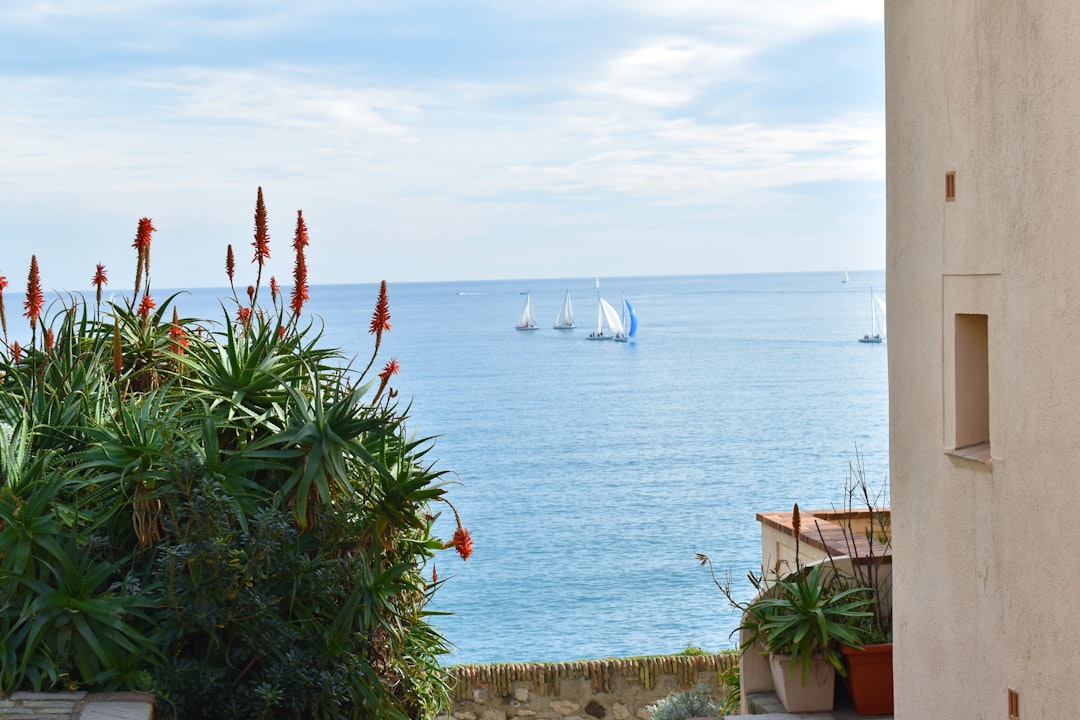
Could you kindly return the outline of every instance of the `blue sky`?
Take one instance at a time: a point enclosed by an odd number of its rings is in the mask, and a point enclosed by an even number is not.
[[[226,245],[232,243],[240,260],[250,259],[256,189],[262,185],[269,214],[273,274],[288,285],[296,210],[302,209],[310,231],[309,280],[330,283],[834,270],[884,268],[884,80],[882,3],[865,0],[544,0],[5,0],[0,6],[0,270],[17,287],[36,252],[47,289],[83,290],[100,261],[120,288],[134,269],[133,239],[140,216],[154,219],[153,282],[156,287],[222,286]]]

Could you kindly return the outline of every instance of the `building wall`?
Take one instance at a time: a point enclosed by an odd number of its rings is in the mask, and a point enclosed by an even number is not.
[[[889,298],[890,463],[894,560],[896,718],[1008,718],[1008,689],[1018,692],[1020,718],[1074,718],[1080,695],[1080,575],[1071,564],[1073,539],[1080,526],[1080,3],[1067,0],[885,0],[887,100],[887,279]],[[989,444],[958,449],[980,435],[977,420],[985,420]],[[955,172],[955,201],[945,201],[947,172]],[[977,340],[979,321],[984,322],[982,350]]]

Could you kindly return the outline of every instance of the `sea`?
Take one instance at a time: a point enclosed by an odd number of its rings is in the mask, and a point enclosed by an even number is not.
[[[447,472],[448,495],[474,539],[474,553],[465,563],[450,549],[434,561],[441,584],[431,604],[434,622],[454,648],[443,664],[550,661],[676,653],[692,646],[714,652],[734,647],[738,618],[695,555],[706,554],[721,582],[729,576],[736,595],[748,600],[753,593],[745,574],[762,568],[758,512],[841,507],[847,474],[857,461],[874,484],[888,483],[887,345],[856,341],[871,330],[873,295],[886,300],[884,271],[838,272],[810,273],[389,283],[390,331],[385,335],[373,373],[392,357],[401,365],[391,384],[409,410],[409,430],[433,443],[426,459]],[[374,338],[368,331],[379,288],[376,284],[313,286],[307,311],[324,326],[324,344],[342,348],[363,368],[371,354]],[[639,319],[636,336],[626,343],[589,341],[598,319],[598,295],[617,308],[629,298]],[[569,289],[578,327],[570,331],[552,328]],[[539,329],[517,331],[528,292]],[[435,529],[448,540],[454,530],[452,513],[445,507]],[[193,300],[206,302],[206,290],[192,292]],[[191,314],[180,297],[181,315]]]

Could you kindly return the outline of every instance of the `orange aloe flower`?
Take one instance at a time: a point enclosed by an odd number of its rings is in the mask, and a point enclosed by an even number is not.
[[[379,377],[383,380],[384,384],[393,375],[398,374],[399,370],[399,364],[395,357],[386,363],[383,370],[379,373]]]
[[[103,286],[107,284],[108,280],[107,279],[105,267],[102,263],[97,263],[95,273],[90,281],[96,292],[96,304],[100,307]]]
[[[291,295],[291,309],[296,316],[300,315],[304,303],[309,299],[307,279],[306,261],[304,256],[303,247],[296,250],[296,257],[294,269],[294,282]]]
[[[373,403],[378,401],[387,386],[391,376],[397,374],[399,370],[399,365],[395,357],[387,362],[382,371],[378,375],[381,381],[374,397]],[[389,394],[392,399],[396,394],[392,389]]]
[[[173,320],[168,332],[170,339],[170,351],[178,355],[183,355],[185,349],[189,344],[185,331],[179,320],[177,308],[174,305]]]
[[[297,224],[293,244],[293,248],[298,251],[309,245],[308,231],[302,216],[302,210],[298,210],[297,215]]]
[[[138,254],[136,276],[133,294],[138,295],[144,277],[148,288],[150,265],[149,254],[152,233],[156,230],[150,218],[144,217],[139,220],[136,237],[132,247],[136,249]]]
[[[17,340],[12,347],[12,357],[14,363],[18,363],[21,359],[22,350]]]
[[[25,311],[24,315],[29,318],[32,330],[36,329],[36,325],[44,304],[44,299],[41,287],[38,265],[36,255],[32,255],[30,269],[28,275],[28,281],[26,294],[26,298],[24,304]]]
[[[468,560],[473,551],[473,542],[469,531],[459,524],[459,525],[453,536],[451,543],[461,557],[463,561]]]
[[[270,287],[272,295],[272,301],[276,300],[280,293],[280,288],[276,280],[276,276],[271,276],[270,281]]]
[[[253,262],[257,262],[261,268],[264,264],[266,260],[270,258],[269,243],[269,238],[267,228],[267,214],[264,202],[261,185],[258,189],[255,216],[255,234],[253,244],[255,251]]]
[[[391,330],[390,315],[388,308],[387,284],[384,279],[381,284],[378,298],[376,308],[373,314],[370,326],[370,333],[376,334],[376,348],[380,345],[383,332]]]
[[[244,325],[247,326],[250,320],[251,314],[251,309],[248,307],[240,307],[237,312],[237,320]]]
[[[144,294],[138,309],[138,314],[142,316],[144,319],[148,317],[150,311],[156,307],[156,304],[148,294]]]
[[[45,350],[46,354],[51,353],[54,345],[54,331],[51,327],[47,329],[44,340]]]

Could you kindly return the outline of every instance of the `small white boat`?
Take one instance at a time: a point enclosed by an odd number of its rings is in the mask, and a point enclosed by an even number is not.
[[[518,323],[515,327],[518,330],[533,330],[537,329],[532,307],[531,298],[531,293],[526,290],[526,301],[523,313]]]
[[[575,328],[572,304],[569,290],[567,290],[562,308],[555,322],[554,327],[556,329],[562,330]]]
[[[885,302],[873,294],[873,290],[871,288],[871,309],[872,327],[870,333],[858,338],[859,343],[871,343],[880,344],[885,336],[886,309]],[[879,306],[881,310],[881,319],[879,328],[878,311]]]
[[[845,268],[844,272],[843,277],[841,281],[841,284],[847,284],[849,281],[849,277],[848,272]]]

